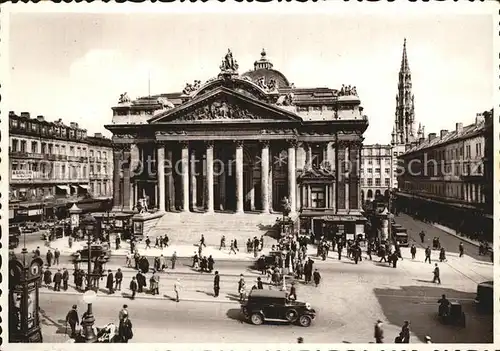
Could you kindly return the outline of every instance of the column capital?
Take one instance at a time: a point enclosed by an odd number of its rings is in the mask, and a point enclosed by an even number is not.
[[[114,152],[123,152],[130,151],[131,147],[131,144],[121,143],[113,143],[112,146]]]
[[[293,147],[293,148],[297,147],[297,140],[295,139],[290,139],[286,140],[286,141],[288,145],[288,147]]]
[[[206,148],[213,148],[214,146],[214,141],[212,140],[208,140],[204,142]]]
[[[359,149],[357,148],[361,149],[363,145],[362,141],[358,140],[354,140],[349,143],[349,147]]]
[[[259,142],[262,148],[269,148],[270,144],[270,141],[268,140],[260,140]]]
[[[157,147],[161,147],[166,145],[166,141],[159,140],[155,140],[154,143]]]
[[[180,141],[179,143],[182,148],[185,149],[189,147],[189,141]]]
[[[234,140],[234,142],[237,148],[242,148],[244,144],[244,141],[242,140]]]

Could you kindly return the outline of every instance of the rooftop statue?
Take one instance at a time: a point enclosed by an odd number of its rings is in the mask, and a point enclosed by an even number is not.
[[[127,103],[131,102],[131,100],[128,95],[126,91],[125,93],[121,94],[120,93],[120,97],[118,103],[120,104]]]
[[[220,68],[222,72],[229,71],[233,71],[233,72],[237,71],[239,66],[236,60],[233,59],[232,51],[229,48],[228,51],[225,57],[222,61]]]
[[[355,86],[350,87],[352,86],[350,85],[346,86],[343,84],[338,94],[338,96],[358,96],[357,91]]]
[[[195,80],[193,84],[188,83],[187,82],[185,87],[182,92],[182,93],[186,95],[189,95],[199,89],[201,85],[201,81],[199,80]]]

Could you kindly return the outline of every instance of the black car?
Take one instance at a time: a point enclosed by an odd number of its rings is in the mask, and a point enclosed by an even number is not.
[[[493,311],[494,292],[493,291],[493,281],[489,281],[478,284],[477,288],[477,292],[475,301],[477,309],[480,311],[489,312]]]
[[[286,291],[264,290],[253,289],[249,294],[246,303],[242,304],[242,312],[246,319],[255,325],[259,325],[266,321],[275,321],[291,323],[297,323],[304,327],[309,327],[316,315],[315,310],[307,303],[288,300]]]
[[[92,244],[91,246],[90,255],[91,255],[90,259],[93,260],[96,258],[102,258],[106,261],[108,261],[110,257],[111,251],[108,244],[106,243],[102,243],[100,244]],[[84,248],[78,251],[72,255],[74,260],[79,252],[80,255],[80,260],[83,261],[88,261],[89,257],[89,253],[88,248],[87,246],[84,246]]]

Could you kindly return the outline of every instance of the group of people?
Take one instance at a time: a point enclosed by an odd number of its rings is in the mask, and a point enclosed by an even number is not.
[[[410,322],[406,320],[404,322],[400,332],[394,339],[394,343],[410,343]],[[383,323],[380,319],[376,321],[374,328],[374,337],[376,343],[384,343],[384,334]],[[426,336],[426,343],[430,343],[430,337]]]

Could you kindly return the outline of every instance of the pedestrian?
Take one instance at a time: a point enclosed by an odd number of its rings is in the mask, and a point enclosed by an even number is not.
[[[373,250],[373,245],[371,241],[370,241],[367,246],[367,254],[370,260],[372,260],[372,256],[371,254]],[[335,243],[335,241],[333,241],[333,246]]]
[[[39,246],[38,245],[34,252],[35,256],[36,257],[40,257],[41,255],[41,254]]]
[[[412,256],[413,261],[415,259],[417,250],[415,244],[412,244],[411,249],[410,247],[410,251]]]
[[[134,299],[137,291],[138,289],[138,285],[136,279],[136,277],[132,277],[132,279],[129,287],[132,292],[131,300],[132,299]]]
[[[425,235],[426,235],[424,231],[422,230],[419,234],[421,241],[422,245],[424,243],[425,239]]]
[[[152,280],[153,281],[152,294],[155,295],[155,294],[159,295],[159,283],[160,277],[157,272],[153,271]]]
[[[145,244],[145,246],[146,244],[145,249],[151,248],[150,245],[151,241],[148,236],[147,238],[146,236]]]
[[[165,234],[163,238],[163,243],[164,247],[169,247],[169,238],[167,234]]]
[[[113,294],[114,292],[114,278],[113,274],[111,270],[108,270],[108,273],[106,283],[106,287],[108,290],[108,294]]]
[[[313,274],[313,279],[316,287],[318,287],[318,284],[319,286],[321,280],[321,276],[318,270],[319,269],[315,269],[314,273]]]
[[[298,337],[297,339],[297,343],[304,343],[304,341],[303,337]]]
[[[446,261],[446,256],[444,247],[443,246],[440,250],[440,252],[439,256],[440,262]]]
[[[119,315],[119,321],[120,323],[123,319],[125,315],[128,315],[128,309],[127,311],[128,305],[124,304],[122,309],[120,310]]]
[[[384,336],[383,329],[383,325],[381,320],[377,320],[377,321],[374,328],[374,336],[376,343],[383,343]]]
[[[225,249],[226,247],[225,242],[226,240],[225,235],[222,235],[220,242],[220,246],[219,249],[220,251],[223,247]]]
[[[174,291],[176,295],[176,302],[178,302],[180,301],[179,297],[180,291],[182,288],[182,286],[179,278],[177,278],[176,282],[174,284]]]
[[[464,246],[462,242],[460,242],[459,247],[459,257],[462,257],[464,254]]]
[[[71,250],[73,242],[73,238],[72,236],[68,236],[68,245]]]
[[[128,316],[128,314],[124,314],[123,318],[120,323],[118,333],[120,338],[123,343],[128,343],[129,340],[133,338],[132,324]]]
[[[431,263],[431,251],[432,253],[430,246],[426,246],[428,247],[425,250],[425,258],[424,263],[428,261],[430,265]]]
[[[175,269],[175,265],[177,260],[177,255],[175,250],[174,253],[172,255],[171,259],[172,269]]]
[[[234,241],[235,240],[231,240],[230,245],[230,247],[229,256],[233,251],[235,255],[236,253],[236,247]]]
[[[291,285],[290,289],[290,293],[288,294],[288,298],[291,300],[295,301],[297,300],[297,296],[295,282],[292,282]]]
[[[401,331],[399,335],[401,339],[401,343],[409,343],[410,341],[410,336],[409,321],[405,320],[403,325]]]
[[[157,255],[154,259],[154,265],[153,265],[155,270],[158,271],[160,271],[161,267],[161,263],[159,255],[158,257]]]
[[[205,240],[205,238],[203,234],[202,233],[200,240],[200,248],[201,246],[206,247]]]
[[[54,291],[60,291],[61,286],[62,278],[61,270],[59,269],[54,275],[53,281],[54,283]]]
[[[58,248],[56,248],[54,252],[54,265],[59,265],[60,252]]]
[[[263,284],[261,278],[262,277],[257,277],[257,289],[262,290],[263,288]]]
[[[207,260],[208,270],[211,273],[213,271],[214,267],[214,263],[215,263],[213,258],[211,254]]]
[[[338,260],[341,260],[342,253],[342,249],[343,249],[342,245],[340,243],[337,245],[338,249]]]
[[[64,268],[62,276],[63,284],[63,290],[66,291],[67,291],[68,287],[69,273],[66,268]]]
[[[396,268],[397,266],[397,262],[399,258],[398,254],[396,253],[398,252],[394,252],[392,255],[392,262],[393,268]]]
[[[75,336],[76,332],[76,326],[79,325],[79,318],[77,310],[77,305],[73,305],[71,310],[67,313],[66,319],[66,323],[70,325],[71,330],[71,334],[70,337],[72,338]]]
[[[46,256],[47,266],[50,267],[51,267],[53,258],[53,254],[50,250],[50,248],[47,252]]]
[[[437,263],[435,263],[435,267],[433,271],[433,276],[434,274],[433,281],[431,282],[441,284],[440,275],[440,271]]]
[[[117,290],[121,291],[121,285],[123,278],[123,274],[121,270],[121,268],[118,268],[116,273],[115,274],[114,278],[115,280],[115,290]]]
[[[234,245],[234,249],[239,252],[238,244],[237,243],[237,239],[234,239],[233,243]]]
[[[220,279],[219,272],[217,271],[215,271],[214,282],[213,281],[214,287],[213,285],[214,293],[214,297],[218,297],[219,296],[220,286]]]

